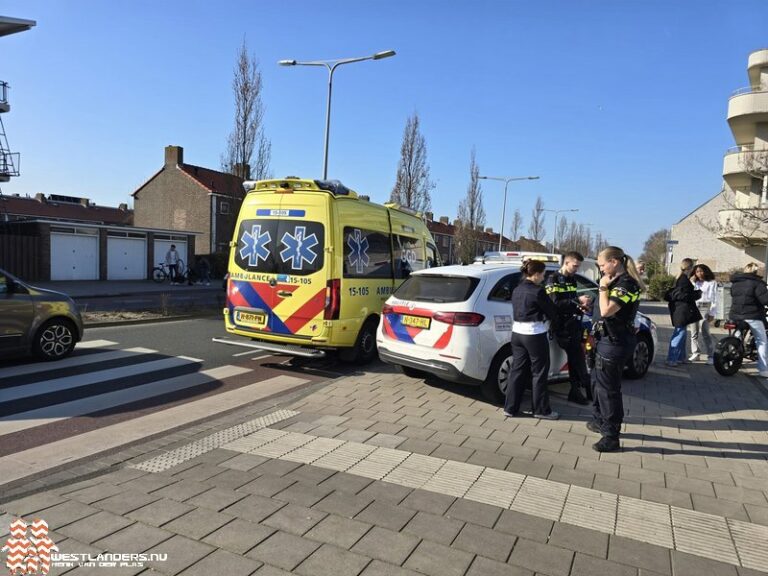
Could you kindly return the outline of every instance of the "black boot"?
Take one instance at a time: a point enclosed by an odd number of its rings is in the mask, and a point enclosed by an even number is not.
[[[572,387],[568,395],[568,401],[573,402],[580,405],[584,405],[588,404],[588,400],[583,396],[578,387]]]
[[[592,445],[593,450],[600,452],[613,452],[620,451],[620,444],[618,438],[613,438],[604,436],[599,441]]]
[[[586,399],[590,402],[594,401],[593,400],[592,388],[591,385],[588,385],[584,387],[585,391]]]

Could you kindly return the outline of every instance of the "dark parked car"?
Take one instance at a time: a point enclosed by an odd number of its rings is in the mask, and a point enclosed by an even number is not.
[[[25,355],[31,353],[43,360],[57,360],[68,356],[83,336],[84,330],[82,318],[73,300],[65,294],[32,286],[0,269],[0,355],[5,356]]]

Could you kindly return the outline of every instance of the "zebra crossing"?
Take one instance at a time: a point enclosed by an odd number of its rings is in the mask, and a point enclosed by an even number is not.
[[[109,340],[94,340],[80,343],[72,356],[56,363],[26,363],[15,366],[0,366],[0,470],[4,469],[3,460],[15,465],[19,473],[45,470],[41,463],[45,460],[51,466],[71,460],[74,453],[82,457],[228,410],[258,398],[266,390],[273,391],[307,382],[303,379],[288,377],[266,379],[255,364],[204,367],[203,359],[186,356],[169,356],[145,347],[120,348],[119,343]],[[14,476],[0,473],[0,484]]]

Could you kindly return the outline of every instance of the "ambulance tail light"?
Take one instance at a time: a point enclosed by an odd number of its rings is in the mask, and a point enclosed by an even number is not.
[[[444,323],[459,326],[478,326],[484,321],[485,317],[481,314],[470,312],[437,312],[433,314],[433,319]]]
[[[325,302],[324,319],[327,320],[334,320],[339,318],[340,310],[341,283],[340,279],[332,279],[327,281]]]

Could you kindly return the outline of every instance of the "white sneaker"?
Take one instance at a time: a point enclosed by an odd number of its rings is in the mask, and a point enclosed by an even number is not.
[[[688,361],[690,362],[694,362],[699,360],[699,354],[697,353],[693,353],[688,357]]]
[[[708,365],[712,365],[714,364],[714,360],[713,356],[709,356],[706,362]]]

